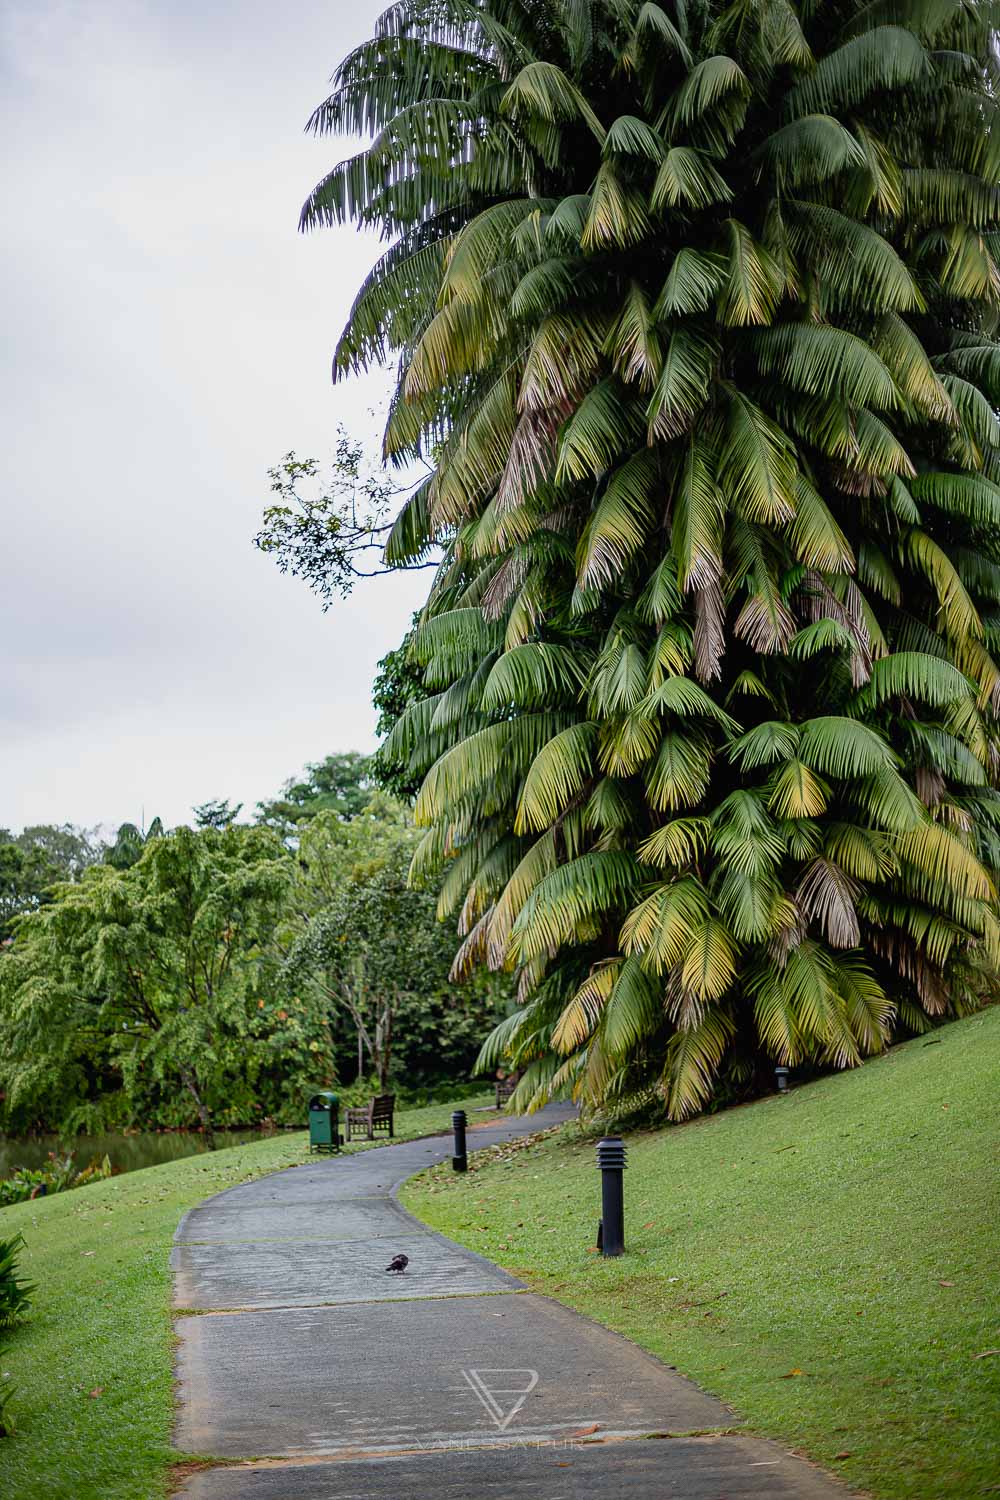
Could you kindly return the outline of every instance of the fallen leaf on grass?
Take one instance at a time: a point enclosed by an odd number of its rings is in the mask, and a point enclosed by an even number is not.
[[[573,1437],[583,1437],[595,1433],[600,1430],[600,1423],[592,1423],[575,1431],[570,1435]]]
[[[952,1281],[948,1280],[939,1280],[939,1285],[943,1287],[952,1287],[956,1284]]]
[[[779,1377],[784,1379],[799,1376],[803,1373],[801,1369],[795,1368]]]
[[[971,1356],[974,1359],[980,1359],[992,1356],[1000,1355],[1000,1349],[987,1349]]]
[[[844,1450],[834,1455],[835,1460],[842,1460],[852,1457],[852,1450]]]
[[[88,1396],[93,1399],[101,1396],[104,1393],[105,1387],[95,1387],[88,1392]]]

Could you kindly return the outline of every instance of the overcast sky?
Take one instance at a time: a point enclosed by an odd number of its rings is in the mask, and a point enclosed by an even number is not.
[[[341,55],[366,36],[381,5],[365,0],[0,0],[0,101],[4,142],[3,345],[4,561],[0,608],[5,655],[0,763],[0,826],[66,820],[87,825],[162,816],[169,825],[187,819],[192,804],[218,796],[254,804],[306,763],[335,750],[374,746],[370,688],[376,661],[398,643],[428,575],[374,580],[324,615],[303,583],[283,577],[251,544],[268,493],[266,470],[288,451],[328,458],[339,421],[376,449],[384,380],[331,387],[329,357],[355,290],[380,248],[349,228],[299,236],[296,214],[310,187],[348,147],[304,136],[302,128]]]

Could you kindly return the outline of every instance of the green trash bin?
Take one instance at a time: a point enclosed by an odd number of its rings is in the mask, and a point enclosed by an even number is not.
[[[341,1142],[339,1132],[339,1096],[331,1091],[321,1091],[309,1099],[310,1150],[337,1152],[340,1148]]]

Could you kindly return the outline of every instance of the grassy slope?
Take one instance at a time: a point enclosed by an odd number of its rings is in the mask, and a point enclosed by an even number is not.
[[[172,1237],[182,1213],[204,1198],[240,1182],[307,1159],[307,1136],[299,1133],[160,1165],[73,1191],[0,1210],[0,1239],[21,1231],[28,1245],[21,1267],[38,1285],[32,1317],[0,1346],[0,1374],[8,1372],[18,1388],[13,1407],[18,1433],[0,1441],[0,1494],[7,1500],[148,1500],[166,1493],[169,1463],[178,1456],[168,1448],[173,1404],[169,1255]],[[450,1123],[450,1103],[397,1114],[397,1139],[447,1129]],[[467,1110],[486,1099],[462,1100]]]
[[[1000,1309],[998,1298],[1000,1009],[994,1009],[899,1048],[859,1070],[678,1128],[632,1137],[625,1180],[628,1254],[614,1262],[592,1254],[600,1198],[593,1148],[576,1130],[546,1138],[529,1150],[501,1150],[465,1180],[439,1169],[408,1185],[403,1199],[421,1218],[514,1271],[535,1290],[551,1295],[626,1335],[734,1405],[753,1427],[835,1469],[850,1483],[882,1497],[956,1500],[1000,1490]]]

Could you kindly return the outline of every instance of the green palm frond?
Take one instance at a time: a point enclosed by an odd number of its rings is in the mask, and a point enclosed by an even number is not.
[[[718,246],[718,252],[728,259],[728,270],[720,291],[717,306],[719,321],[726,326],[740,326],[770,323],[784,288],[784,278],[779,266],[769,251],[755,241],[749,230],[734,218],[726,223],[727,240]]]
[[[726,433],[720,457],[719,478],[733,505],[747,520],[773,523],[787,521],[795,514],[796,470],[794,450],[785,433],[758,407],[734,390],[730,395]]]
[[[521,964],[557,946],[596,918],[605,920],[626,905],[640,883],[641,871],[633,856],[624,852],[607,851],[585,854],[545,876],[528,897],[513,926],[511,937],[512,954]]]
[[[606,380],[589,392],[563,429],[556,471],[556,481],[596,477],[605,471],[637,435],[641,418],[637,406],[627,398],[615,380]]]
[[[729,989],[736,975],[737,950],[731,936],[720,921],[713,919],[704,923],[694,935],[683,956],[680,980],[683,989],[703,1004],[719,1000]]]
[[[556,1022],[552,1036],[552,1045],[558,1052],[566,1054],[583,1045],[596,1029],[621,969],[620,961],[612,960],[595,969],[575,992]]]
[[[833,384],[846,400],[860,406],[871,406],[885,410],[897,406],[898,394],[891,376],[873,350],[858,337],[841,329],[827,326],[802,324],[764,330],[753,335],[752,347],[763,373],[777,376],[797,390],[813,395]]]
[[[653,494],[656,477],[655,459],[647,452],[640,452],[630,459],[612,475],[581,539],[578,555],[577,583],[582,588],[606,586],[619,576],[630,558],[641,548],[654,524]]]
[[[859,696],[859,701],[881,703],[893,696],[899,695],[939,707],[944,707],[971,696],[972,690],[966,677],[948,661],[919,652],[896,652],[873,663],[869,682]]]
[[[947,554],[925,530],[914,527],[905,533],[901,541],[901,550],[906,561],[924,576],[934,589],[937,597],[941,623],[950,636],[960,641],[968,637],[981,637],[983,632],[982,621],[957,571]]]
[[[677,252],[654,307],[654,317],[665,318],[678,314],[687,314],[707,311],[724,283],[727,273],[727,261],[723,255],[685,247]]]
[[[924,304],[915,277],[887,240],[865,224],[827,205],[796,200],[790,209],[790,245],[799,256],[808,249],[823,280],[823,297],[828,306],[839,308],[859,305],[882,312],[922,309]]]
[[[643,120],[635,115],[623,115],[614,121],[607,131],[603,147],[604,154],[613,153],[628,156],[636,156],[658,164],[668,148],[659,133]]]
[[[908,486],[916,501],[933,504],[943,510],[989,526],[1000,525],[1000,487],[981,475],[927,472],[914,477]]]
[[[777,721],[766,721],[730,742],[728,749],[729,756],[742,770],[749,771],[761,766],[788,759],[796,753],[799,742],[799,731],[794,725]]]
[[[479,730],[446,752],[429,771],[417,800],[414,815],[417,826],[425,826],[453,804],[490,786],[495,789],[502,775],[514,781],[524,773],[542,746],[555,734],[567,726],[564,715],[542,712],[504,721]]]
[[[624,1058],[641,1041],[647,1038],[663,1021],[663,998],[657,985],[636,957],[627,957],[618,968],[601,1021],[601,1047],[610,1059]]]
[[[647,775],[647,786],[650,805],[656,810],[661,812],[696,806],[701,800],[709,781],[712,757],[710,747],[706,739],[701,735],[671,730],[662,736],[656,758]]]
[[[861,35],[853,38],[820,60],[810,74],[792,89],[787,102],[787,111],[794,119],[813,112],[858,104],[877,91],[889,91],[920,79],[929,71],[929,60],[922,45],[912,32],[900,26],[876,25]]]
[[[829,789],[813,771],[800,760],[794,759],[785,762],[771,780],[769,806],[777,817],[795,819],[818,817],[826,810],[829,798]]]
[[[626,385],[637,385],[640,389],[648,391],[656,380],[662,361],[662,353],[659,336],[648,299],[639,285],[633,282],[605,347],[615,371]]]
[[[481,706],[484,711],[506,710],[511,707],[532,708],[573,703],[586,679],[588,667],[587,657],[566,647],[542,642],[530,642],[502,653],[491,670],[482,691]]]
[[[718,55],[703,59],[691,68],[671,104],[672,117],[680,124],[688,124],[712,109],[728,96],[744,99],[750,93],[750,84],[740,65],[728,56]]]
[[[619,172],[612,161],[604,161],[599,169],[594,181],[588,212],[579,241],[585,251],[595,251],[610,247],[626,248],[643,239],[650,226],[643,196],[632,188],[626,176]]]
[[[641,955],[645,967],[651,972],[665,973],[680,962],[696,934],[710,917],[706,892],[697,880],[687,877],[659,887],[628,913],[621,931],[620,940],[622,949],[628,956]]]
[[[529,63],[519,72],[503,96],[500,107],[503,112],[513,117],[528,116],[554,124],[580,119],[600,142],[607,133],[585,97],[563,70],[551,62],[537,60]]]
[[[683,329],[677,329],[664,346],[661,371],[648,407],[650,434],[667,437],[676,435],[689,429],[698,413],[706,404],[712,372],[720,351],[715,343]]]
[[[823,498],[802,472],[796,474],[794,496],[795,516],[790,535],[797,559],[808,566],[828,572],[853,572],[855,567],[855,557],[850,543]]]
[[[708,1102],[721,1061],[734,1032],[731,1020],[724,1012],[713,1012],[702,1016],[697,1022],[676,1032],[668,1044],[662,1082],[665,1092],[668,1116],[678,1122],[694,1113]]]
[[[651,204],[655,212],[683,204],[695,209],[703,209],[713,204],[730,202],[733,196],[729,186],[707,156],[690,147],[676,146],[667,151],[663,158],[653,186]]]
[[[800,758],[812,769],[841,779],[860,778],[878,773],[882,768],[894,766],[895,758],[890,747],[876,731],[863,723],[836,716],[818,716],[800,727],[798,751]]]
[[[838,175],[848,167],[862,165],[865,160],[865,153],[848,128],[833,116],[824,114],[805,115],[777,130],[765,141],[761,155],[771,168],[778,171],[782,180],[792,186],[808,182],[823,182]]]
[[[681,869],[695,862],[704,850],[711,830],[709,819],[693,817],[672,820],[658,829],[638,846],[637,856],[642,862],[650,865],[671,866]]]
[[[514,823],[514,832],[540,831],[552,824],[584,787],[591,772],[597,726],[583,722],[571,726],[555,736],[539,751],[527,772],[518,802]]]

